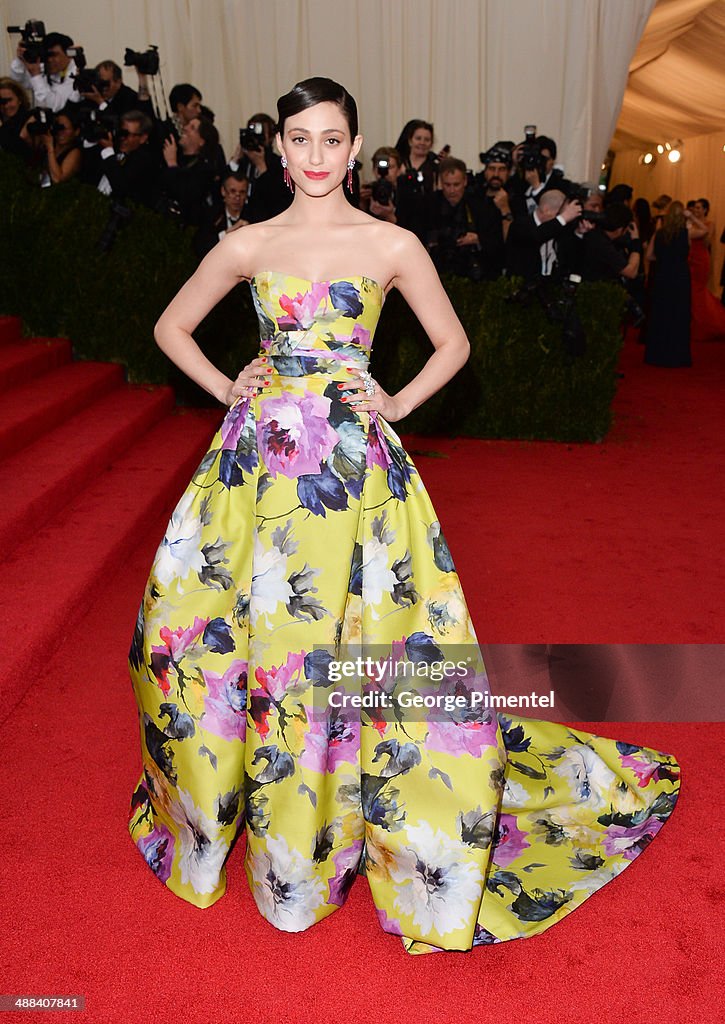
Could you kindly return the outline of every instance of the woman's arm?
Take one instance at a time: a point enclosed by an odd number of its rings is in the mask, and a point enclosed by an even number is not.
[[[81,154],[80,149],[76,148],[67,153],[61,164],[59,163],[52,143],[52,136],[48,136],[50,142],[47,146],[48,173],[53,184],[61,183],[68,180],[72,177],[79,173],[81,164]]]
[[[165,309],[154,328],[154,337],[161,350],[190,378],[221,402],[228,406],[243,389],[231,390],[236,384],[209,361],[192,337],[192,332],[215,305],[246,275],[242,267],[244,261],[242,245],[245,228],[229,234],[212,249]]]
[[[399,228],[391,228],[397,235],[392,241],[392,257],[397,270],[392,281],[406,300],[428,335],[435,350],[418,374],[395,396],[387,396],[380,411],[385,418],[392,421],[402,419],[443,387],[467,362],[470,352],[470,343],[426,249],[413,233]]]
[[[690,240],[703,239],[707,237],[710,233],[710,228],[697,218],[691,211],[687,211],[685,215],[687,222],[687,227],[688,235]]]

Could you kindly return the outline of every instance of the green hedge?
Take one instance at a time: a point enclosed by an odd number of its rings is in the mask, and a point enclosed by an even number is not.
[[[215,401],[176,370],[153,342],[153,326],[161,311],[195,267],[190,231],[144,208],[135,208],[130,222],[122,226],[110,252],[101,254],[97,244],[110,215],[110,201],[92,188],[73,182],[43,190],[28,182],[23,168],[0,152],[0,313],[22,316],[26,335],[70,336],[76,357],[124,363],[132,382],[172,383],[181,402],[206,405]],[[550,324],[537,302],[525,308],[508,300],[517,283],[505,278],[483,285],[452,277],[444,283],[472,343],[471,359],[448,385],[395,427],[402,431],[484,437],[581,441],[600,441],[610,428],[624,292],[613,284],[580,285],[576,303],[587,334],[586,354],[571,361],[563,350],[560,327]],[[387,297],[370,367],[387,391],[395,393],[417,373],[433,350],[420,325],[397,291]],[[258,328],[247,284],[235,288],[206,318],[194,335],[207,356],[231,377],[258,351]]]

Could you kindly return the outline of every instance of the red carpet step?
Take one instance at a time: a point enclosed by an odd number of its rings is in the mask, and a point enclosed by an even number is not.
[[[0,345],[0,393],[25,382],[35,380],[41,374],[53,368],[71,361],[72,355],[71,342],[65,339],[35,339],[26,341],[8,342]]]
[[[41,436],[31,445],[0,461],[0,494],[4,495],[0,508],[0,549],[9,553],[57,513],[144,432],[174,409],[174,395],[170,388],[119,387],[77,413],[54,430]]]
[[[83,407],[123,384],[124,372],[120,365],[92,362],[77,362],[58,367],[4,394],[0,406],[0,459],[27,446],[77,412]]]
[[[0,702],[6,711],[13,707],[46,663],[49,652],[97,599],[103,589],[113,585],[113,574],[129,553],[150,515],[156,516],[159,507],[168,507],[171,495],[179,496],[203,453],[212,432],[209,412],[188,412],[169,416],[138,438],[133,447],[98,474],[95,480],[39,531],[26,537],[3,562],[4,585],[0,594],[0,619],[12,635],[12,645],[6,647],[0,689]]]

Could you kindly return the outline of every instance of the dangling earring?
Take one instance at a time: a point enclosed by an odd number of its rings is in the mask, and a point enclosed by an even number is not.
[[[281,162],[283,169],[283,176],[285,183],[292,193],[294,193],[295,189],[294,183],[289,173],[288,169],[288,165],[287,158],[283,155],[281,158]]]
[[[347,165],[348,169],[347,178],[347,186],[349,191],[352,192],[353,188],[353,171],[355,164],[355,159],[351,157]]]

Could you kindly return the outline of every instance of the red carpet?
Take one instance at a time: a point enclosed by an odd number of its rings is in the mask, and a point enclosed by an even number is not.
[[[38,364],[38,344],[28,345],[27,378],[15,352],[9,400],[0,404],[0,435],[7,445],[1,465],[4,585],[0,597],[4,629],[1,758],[4,785],[2,993],[85,995],[85,1020],[100,1024],[148,1020],[308,1024],[370,1021],[591,1023],[666,1019],[677,1024],[721,1019],[712,981],[719,975],[721,899],[712,826],[725,728],[721,724],[607,723],[592,730],[673,752],[683,765],[683,793],[675,814],[652,847],[617,880],[540,938],[461,953],[411,957],[378,926],[364,877],[358,879],[347,906],[305,934],[282,935],[261,919],[249,893],[238,847],[229,864],[229,891],[217,905],[203,913],[173,897],[146,868],[126,832],[127,803],[140,770],[136,713],[125,661],[145,576],[169,514],[220,414],[170,412],[168,393],[123,386],[117,371],[70,364],[57,345],[43,343],[49,362]],[[490,641],[716,641],[723,571],[715,562],[724,510],[717,461],[724,443],[719,425],[725,349],[696,350],[693,371],[659,371],[639,365],[641,349],[626,352],[616,430],[604,445],[586,447],[405,438],[410,448],[443,451],[450,457],[414,456],[439,511],[481,636]],[[32,377],[42,429],[16,397]],[[15,326],[0,324],[0,341],[10,342]],[[2,1021],[27,1020],[29,1015],[9,1013]]]

